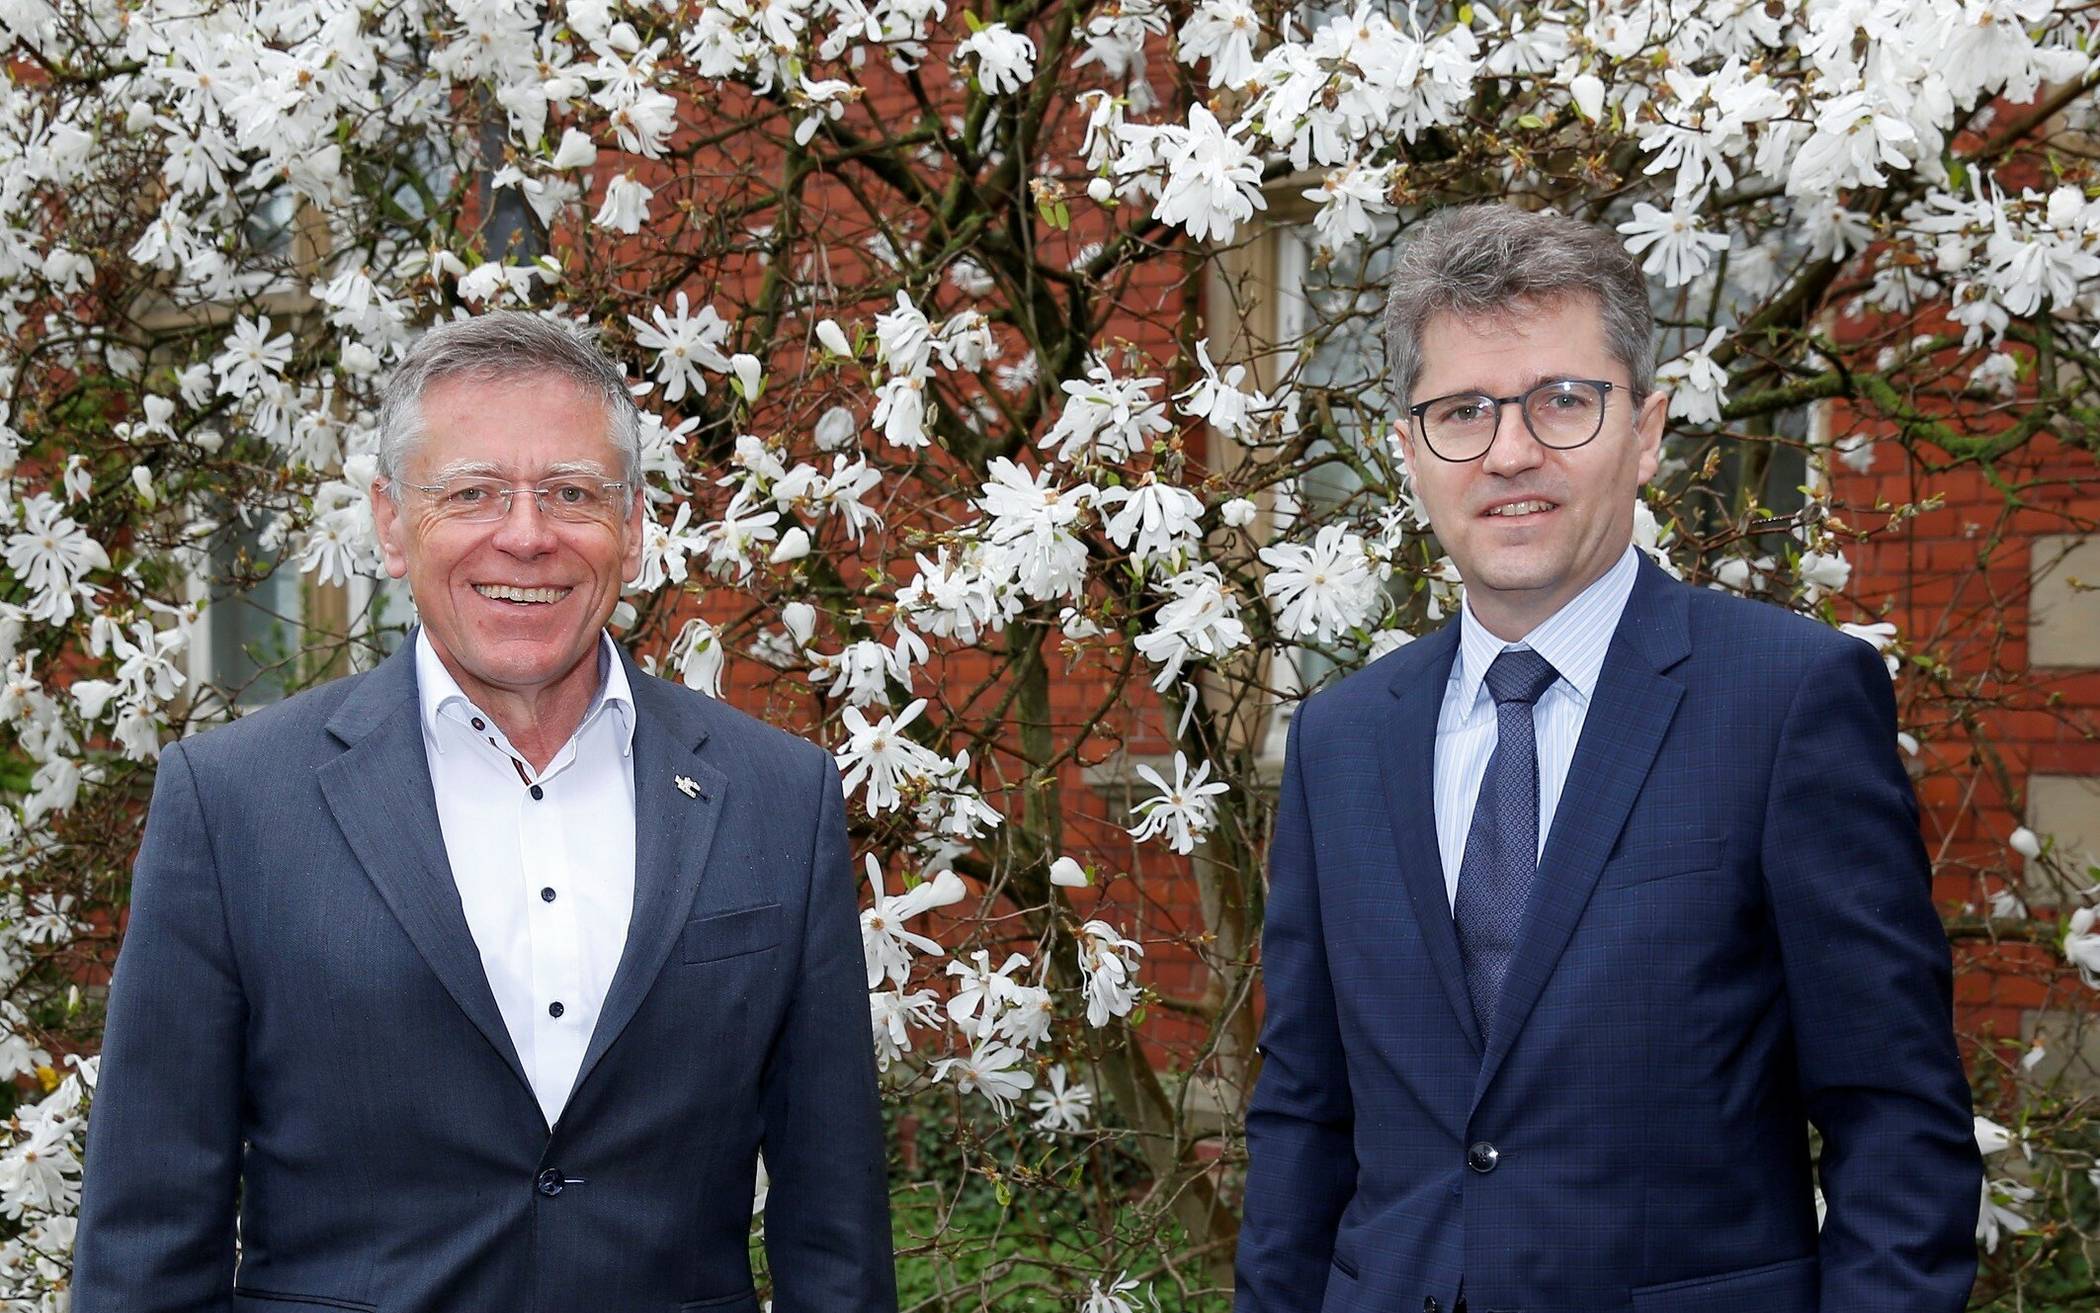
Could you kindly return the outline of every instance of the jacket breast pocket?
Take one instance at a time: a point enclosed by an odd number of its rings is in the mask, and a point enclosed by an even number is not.
[[[1711,1276],[1633,1289],[1631,1293],[1635,1313],[1779,1313],[1816,1313],[1819,1301],[1819,1261],[1814,1255]]]
[[[783,933],[784,912],[779,904],[768,904],[755,907],[702,915],[688,921],[681,936],[681,955],[683,963],[696,964],[759,953],[778,947]]]
[[[1718,838],[1689,838],[1655,842],[1643,842],[1614,852],[1600,877],[1600,887],[1623,888],[1679,876],[1715,873],[1721,869],[1723,854],[1722,841]]]
[[[376,1313],[376,1306],[370,1303],[324,1296],[275,1291],[237,1285],[232,1292],[234,1309],[243,1311],[253,1310],[257,1313],[294,1313],[297,1309],[316,1310],[346,1310],[352,1313]]]
[[[735,1294],[680,1304],[679,1313],[758,1313],[759,1306],[755,1292],[748,1291]]]

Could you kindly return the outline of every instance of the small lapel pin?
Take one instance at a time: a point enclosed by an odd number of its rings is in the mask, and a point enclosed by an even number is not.
[[[675,776],[674,784],[688,799],[702,796],[700,786],[692,779],[683,775]]]

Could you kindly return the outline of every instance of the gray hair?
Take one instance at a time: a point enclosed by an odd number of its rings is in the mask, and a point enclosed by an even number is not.
[[[518,310],[500,310],[443,323],[429,330],[408,351],[385,385],[379,415],[378,473],[391,481],[399,477],[408,452],[425,438],[422,398],[434,384],[458,379],[487,382],[557,375],[605,404],[608,437],[619,450],[630,494],[638,487],[641,471],[639,416],[621,369],[601,352],[592,329]]]
[[[1599,306],[1608,346],[1629,372],[1632,401],[1638,406],[1655,385],[1654,330],[1648,285],[1636,262],[1611,230],[1551,212],[1529,212],[1496,202],[1442,209],[1413,227],[1394,263],[1383,322],[1389,382],[1398,409],[1407,407],[1422,369],[1421,334],[1434,315],[1449,312],[1476,318],[1506,313],[1518,302],[1587,295]]]

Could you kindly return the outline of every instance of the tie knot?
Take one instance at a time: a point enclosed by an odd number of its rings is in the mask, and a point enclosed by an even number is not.
[[[1485,675],[1485,681],[1497,705],[1514,702],[1532,705],[1558,677],[1558,673],[1549,662],[1535,651],[1510,649],[1500,653],[1491,664]]]

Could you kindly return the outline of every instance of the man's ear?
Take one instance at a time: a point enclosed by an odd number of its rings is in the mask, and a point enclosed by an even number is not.
[[[1401,455],[1404,468],[1411,483],[1415,477],[1415,454],[1413,432],[1409,422],[1409,418],[1404,411],[1394,419],[1395,440]]]
[[[391,578],[402,579],[408,571],[408,560],[404,549],[406,527],[400,505],[390,493],[388,480],[382,477],[373,480],[369,488],[370,502],[386,571]]]
[[[642,569],[646,500],[638,480],[623,528],[623,582],[630,583],[640,577]]]
[[[1638,456],[1638,484],[1644,486],[1657,475],[1660,464],[1660,445],[1666,427],[1669,402],[1669,393],[1658,389],[1651,392],[1641,405],[1635,421]]]

